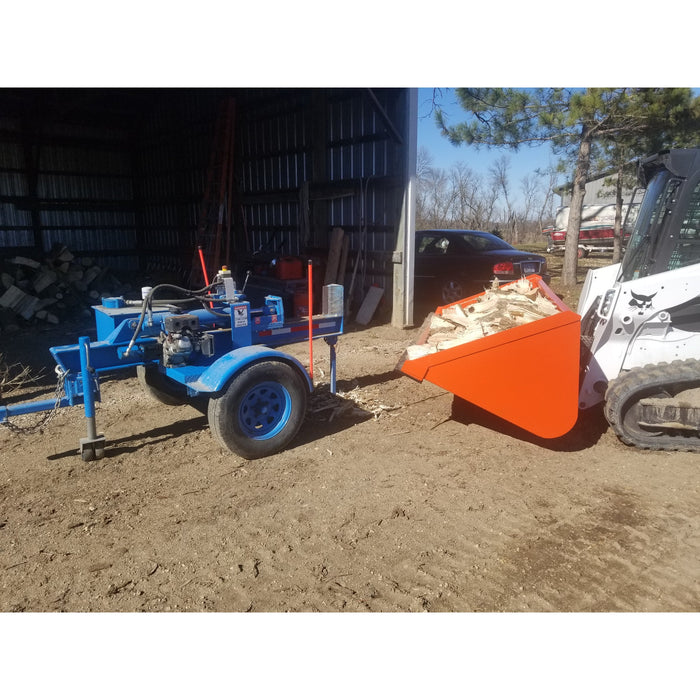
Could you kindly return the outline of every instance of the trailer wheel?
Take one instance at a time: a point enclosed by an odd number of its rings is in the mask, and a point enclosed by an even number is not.
[[[177,394],[177,389],[169,384],[167,378],[160,374],[156,368],[150,365],[139,365],[136,367],[137,377],[140,384],[148,396],[163,404],[174,406],[182,405],[187,403],[185,397]]]
[[[299,372],[286,363],[279,361],[264,361],[249,366],[233,378],[222,394],[211,398],[209,402],[208,413],[209,424],[214,437],[225,448],[248,459],[255,459],[279,452],[292,440],[302,425],[306,412],[307,386]]]

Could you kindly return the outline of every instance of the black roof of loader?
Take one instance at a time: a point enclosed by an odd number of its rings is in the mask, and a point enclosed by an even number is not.
[[[640,161],[638,171],[638,177],[642,186],[646,186],[655,173],[664,168],[679,177],[687,177],[694,172],[700,167],[700,148],[691,148],[689,149],[672,149],[659,152]]]

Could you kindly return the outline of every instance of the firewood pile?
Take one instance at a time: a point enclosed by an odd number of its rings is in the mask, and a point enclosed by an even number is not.
[[[471,304],[463,306],[459,303],[443,308],[440,315],[432,314],[428,323],[427,333],[421,343],[407,347],[407,359],[411,360],[470,342],[493,334],[547,317],[559,312],[558,307],[527,280],[523,278],[516,283],[503,288],[498,287],[498,280],[494,280],[491,288],[487,290]]]
[[[66,246],[56,246],[43,261],[21,256],[17,256],[0,261],[0,326],[5,332],[12,331],[27,325],[38,324],[56,325],[64,321],[92,315],[90,307],[101,302],[101,297],[122,295],[132,290],[132,286],[121,282],[108,269],[96,265],[92,258],[74,256]]]

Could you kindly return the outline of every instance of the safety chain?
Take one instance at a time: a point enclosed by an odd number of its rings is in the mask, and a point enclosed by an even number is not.
[[[15,434],[28,434],[36,432],[46,426],[55,416],[60,406],[61,400],[65,394],[65,389],[64,380],[69,370],[63,370],[57,365],[55,371],[57,376],[57,380],[54,392],[55,394],[55,403],[52,409],[43,412],[43,416],[33,425],[22,426],[12,423],[7,417],[4,422],[0,422],[0,426],[5,427]]]

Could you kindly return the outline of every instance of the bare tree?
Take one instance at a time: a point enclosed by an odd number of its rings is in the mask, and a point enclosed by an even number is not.
[[[540,179],[535,173],[527,173],[521,180],[521,186],[520,190],[522,195],[523,201],[522,207],[519,213],[520,218],[523,223],[531,221],[537,206],[537,202],[540,192]]]
[[[521,186],[525,201],[516,203],[512,195],[509,178],[510,159],[504,156],[492,167],[487,178],[471,169],[461,162],[446,170],[433,167],[433,158],[426,148],[421,147],[418,154],[417,169],[418,182],[417,203],[417,228],[463,228],[485,230],[506,230],[509,239],[515,242],[529,232],[541,233],[544,211],[551,211],[553,175],[547,179],[540,173],[534,173],[523,180]]]
[[[418,189],[416,205],[416,211],[417,228],[442,228],[450,225],[451,196],[448,178],[444,170],[428,167],[418,179]]]
[[[456,224],[463,228],[481,228],[484,224],[484,218],[485,210],[481,178],[471,170],[463,163],[458,163],[453,166],[450,171],[451,198],[452,208],[452,217]]]
[[[554,190],[556,183],[557,173],[555,169],[551,168],[543,172],[538,170],[524,176],[521,180],[522,205],[517,214],[520,220],[522,234],[528,233],[537,239],[545,226],[545,220],[550,220],[553,216]]]
[[[509,176],[510,158],[504,155],[497,159],[494,164],[490,167],[489,171],[493,185],[499,192],[503,199],[505,206],[505,219],[510,235],[511,241],[517,244],[519,241],[519,232],[518,219],[516,215],[511,201]]]
[[[416,171],[416,175],[419,181],[423,178],[430,175],[429,174],[433,167],[433,155],[422,145],[417,152]]]
[[[545,222],[552,219],[554,212],[554,191],[558,177],[558,170],[554,167],[550,167],[543,172],[538,172],[538,176],[541,177],[543,197],[537,214],[538,230],[541,231],[545,226]]]

